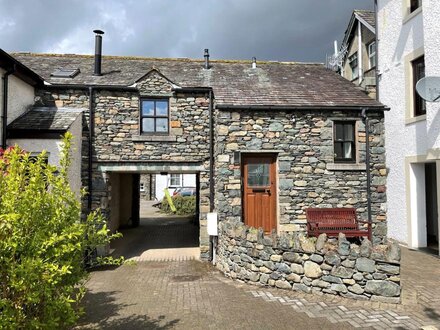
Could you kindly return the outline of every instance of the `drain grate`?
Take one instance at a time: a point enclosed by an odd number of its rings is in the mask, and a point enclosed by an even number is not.
[[[171,277],[171,281],[178,282],[192,282],[201,279],[201,276],[195,275],[177,275],[179,276],[175,276]]]

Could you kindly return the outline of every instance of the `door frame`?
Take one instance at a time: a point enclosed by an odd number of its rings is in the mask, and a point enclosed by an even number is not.
[[[244,159],[247,158],[270,157],[274,158],[274,176],[274,184],[275,198],[274,196],[275,208],[274,206],[275,212],[274,216],[275,224],[275,230],[277,234],[280,232],[279,215],[279,187],[278,180],[279,176],[278,159],[279,152],[275,151],[244,151],[240,153],[240,158],[239,156],[240,166],[241,198],[241,219],[242,223],[245,223],[245,194],[244,171]]]

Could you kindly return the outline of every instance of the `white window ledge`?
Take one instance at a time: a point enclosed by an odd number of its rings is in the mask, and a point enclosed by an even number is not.
[[[416,9],[416,10],[411,13],[409,13],[403,18],[403,22],[402,23],[404,24],[410,20],[414,17],[418,15],[418,14],[422,12],[422,6],[420,6],[420,7]]]
[[[365,163],[361,164],[341,163],[327,163],[326,168],[327,170],[336,171],[362,171],[366,170],[366,165]]]
[[[426,114],[424,115],[422,115],[414,117],[405,118],[405,123],[406,125],[421,121],[425,121],[426,119]]]

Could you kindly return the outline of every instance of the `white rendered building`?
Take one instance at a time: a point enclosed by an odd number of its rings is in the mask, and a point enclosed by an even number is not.
[[[439,222],[438,208],[440,195],[440,103],[424,102],[415,92],[415,83],[424,76],[440,76],[440,0],[377,0],[378,66],[378,81],[379,101],[388,106],[391,110],[385,114],[386,160],[389,171],[387,191],[388,213],[388,236],[408,245],[413,248],[431,247],[438,250]]]

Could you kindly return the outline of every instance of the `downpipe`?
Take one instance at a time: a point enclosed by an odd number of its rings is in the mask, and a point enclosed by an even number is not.
[[[367,186],[367,204],[368,226],[368,238],[372,243],[372,227],[371,194],[371,180],[370,157],[370,152],[369,129],[369,119],[367,114],[367,110],[365,107],[362,111],[362,117],[364,122],[366,135],[366,164]]]
[[[8,94],[9,76],[15,72],[16,70],[16,65],[14,64],[12,68],[5,72],[2,78],[3,82],[3,98],[2,117],[1,115],[2,121],[2,138],[1,145],[2,149],[6,149],[7,145],[7,134],[8,102]]]

